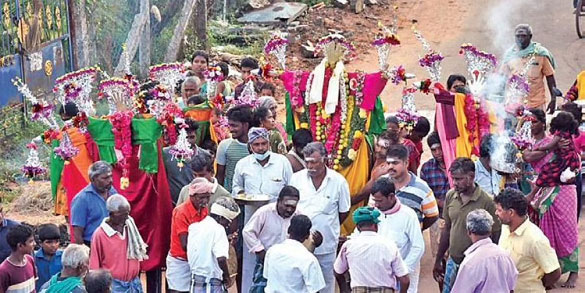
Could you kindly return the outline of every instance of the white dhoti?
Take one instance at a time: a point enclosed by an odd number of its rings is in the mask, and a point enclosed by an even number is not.
[[[248,292],[253,283],[253,279],[256,262],[256,257],[255,253],[250,253],[248,247],[243,243],[243,248],[242,255],[243,253],[242,268],[242,290],[239,292]],[[244,226],[248,222],[251,217],[259,207],[250,205],[245,205],[244,214]]]
[[[409,274],[410,284],[408,289],[408,293],[417,293],[418,291],[418,287],[420,272],[420,261],[416,266],[416,268],[413,272],[409,272]]]
[[[169,289],[182,292],[190,292],[191,275],[191,271],[188,261],[173,257],[168,253],[166,260],[166,279],[168,283]]]
[[[326,286],[318,292],[323,293],[335,293],[335,281],[333,265],[336,257],[336,253],[334,252],[332,253],[317,255],[315,255],[319,262]]]

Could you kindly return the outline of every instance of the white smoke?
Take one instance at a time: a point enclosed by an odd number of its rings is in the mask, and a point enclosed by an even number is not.
[[[498,0],[496,4],[491,7],[487,14],[487,27],[491,34],[491,38],[497,55],[502,56],[506,51],[509,48],[514,44],[514,29],[519,23],[514,22],[514,16],[520,14],[522,9],[534,5],[533,0]]]

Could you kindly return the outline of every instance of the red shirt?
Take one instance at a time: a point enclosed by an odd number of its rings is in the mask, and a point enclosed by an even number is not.
[[[188,200],[176,207],[173,211],[172,217],[171,232],[170,255],[173,257],[187,260],[187,253],[183,248],[179,236],[183,234],[188,234],[188,227],[192,224],[200,221],[208,215],[208,208],[204,208],[200,214],[195,208],[190,200]]]
[[[140,274],[140,261],[133,259],[128,259],[128,236],[127,229],[123,239],[120,233],[116,231],[107,224],[102,224],[95,232],[92,238],[89,266],[90,270],[101,269],[106,269],[110,271],[113,278],[119,280],[127,282],[131,281]]]
[[[19,292],[24,293],[35,292],[35,282],[37,275],[35,268],[34,259],[31,255],[25,255],[26,264],[22,267],[16,266],[8,261],[8,259],[4,260],[0,266],[0,292],[4,293]]]
[[[415,143],[410,140],[405,138],[402,143],[408,150],[409,154],[409,167],[408,169],[414,173],[417,173],[418,166],[420,165],[421,153],[419,152]]]

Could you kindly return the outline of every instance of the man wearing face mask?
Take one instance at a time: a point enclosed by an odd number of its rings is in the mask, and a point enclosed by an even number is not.
[[[293,174],[291,182],[301,193],[298,208],[310,218],[314,229],[322,233],[323,241],[321,245],[315,249],[314,254],[318,260],[327,286],[319,292],[330,293],[335,292],[335,280],[333,268],[340,234],[340,224],[347,218],[351,203],[349,185],[345,178],[340,174],[326,166],[327,152],[322,142],[313,142],[306,145],[303,151],[304,157],[307,164],[307,168]]]
[[[290,180],[293,173],[290,163],[285,156],[270,151],[269,134],[268,130],[258,127],[252,127],[248,132],[248,142],[251,154],[238,161],[235,168],[233,180],[232,191],[233,196],[244,194],[248,196],[261,195],[269,196],[271,203],[276,201],[282,188],[290,183]],[[256,256],[244,249],[243,253],[242,274],[242,292],[248,292],[252,282],[252,278],[256,261]],[[244,224],[247,223],[258,207],[257,205],[246,205],[244,211]]]
[[[556,87],[556,83],[554,75],[555,64],[555,60],[551,52],[539,43],[532,41],[532,28],[527,24],[519,24],[515,29],[515,38],[516,44],[507,51],[504,57],[504,71],[512,75],[519,75],[525,72],[525,76],[530,86],[530,90],[525,98],[525,105],[530,109],[541,109],[547,111],[551,114],[554,112],[556,105],[556,96],[562,95]],[[547,85],[551,98],[550,103],[546,107],[546,99],[544,81],[545,77]]]
[[[268,204],[258,209],[245,226],[242,233],[246,249],[250,252],[256,254],[256,264],[253,277],[253,284],[249,292],[263,292],[266,285],[266,280],[263,276],[263,267],[266,251],[273,245],[283,242],[287,237],[287,233],[291,218],[299,213],[296,208],[300,197],[299,190],[292,186],[285,186],[280,192],[277,202]]]

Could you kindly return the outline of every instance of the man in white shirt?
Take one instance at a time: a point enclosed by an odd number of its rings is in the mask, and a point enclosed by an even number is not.
[[[325,286],[325,282],[317,259],[313,254],[312,255],[302,243],[309,238],[312,225],[311,221],[307,216],[301,215],[292,216],[288,230],[289,238],[279,244],[275,244],[267,251],[264,262],[264,270],[263,275],[267,280],[267,284],[265,290],[266,293],[281,293],[285,292],[308,293],[323,292],[322,290]]]
[[[480,188],[492,197],[497,196],[500,191],[502,181],[502,177],[495,169],[491,168],[491,156],[493,139],[491,134],[485,136],[481,139],[480,150],[480,156],[475,163],[475,177],[474,181],[478,184]]]
[[[353,212],[353,219],[356,224],[360,234],[345,242],[342,246],[334,266],[336,276],[341,292],[350,292],[350,289],[344,275],[348,270],[351,278],[351,292],[393,292],[399,289],[401,293],[408,292],[409,283],[408,270],[401,257],[396,245],[385,237],[377,233],[380,213],[380,211],[371,207],[361,207]]]
[[[275,202],[282,188],[289,183],[293,173],[289,160],[283,155],[270,152],[269,133],[267,129],[257,127],[253,127],[248,131],[249,145],[252,153],[239,161],[236,165],[233,179],[232,194],[234,196],[243,193],[247,195],[268,195],[271,202]],[[251,285],[253,276],[256,256],[244,249],[242,251],[243,258],[242,265],[242,292],[248,292]],[[241,225],[247,223],[258,207],[257,205],[245,205],[244,214],[244,221]]]
[[[231,287],[233,283],[228,267],[227,261],[229,253],[229,242],[226,233],[226,229],[238,215],[240,211],[238,206],[233,199],[226,197],[220,197],[211,207],[210,214],[201,221],[191,224],[189,227],[187,250],[187,256],[192,275],[190,293],[201,293],[208,292],[219,293],[227,292],[227,288]]]
[[[245,249],[252,253],[256,253],[256,265],[254,270],[253,283],[249,292],[263,292],[266,285],[266,280],[263,276],[263,267],[266,251],[272,246],[276,244],[281,243],[287,238],[287,233],[290,223],[291,217],[298,214],[296,208],[300,197],[298,189],[292,186],[285,186],[280,193],[277,202],[268,204],[258,209],[245,226],[242,234],[245,245]]]
[[[418,292],[418,284],[420,272],[420,262],[425,250],[425,245],[418,218],[415,212],[409,207],[400,203],[399,199],[395,195],[396,189],[393,181],[387,177],[380,177],[374,184],[372,188],[372,197],[375,207],[380,210],[382,214],[379,219],[378,228],[378,234],[385,237],[394,243],[398,248],[401,256],[407,266],[410,280],[409,293],[414,293]],[[359,234],[357,227],[352,236]]]
[[[333,269],[340,233],[340,225],[347,217],[351,204],[349,186],[345,178],[340,174],[326,167],[325,160],[327,153],[324,146],[320,141],[307,144],[303,150],[307,168],[293,174],[290,183],[300,191],[300,200],[297,208],[310,218],[314,226],[323,236],[323,243],[313,252],[319,261],[327,286],[320,292],[325,293],[333,293],[335,289],[335,280]]]

